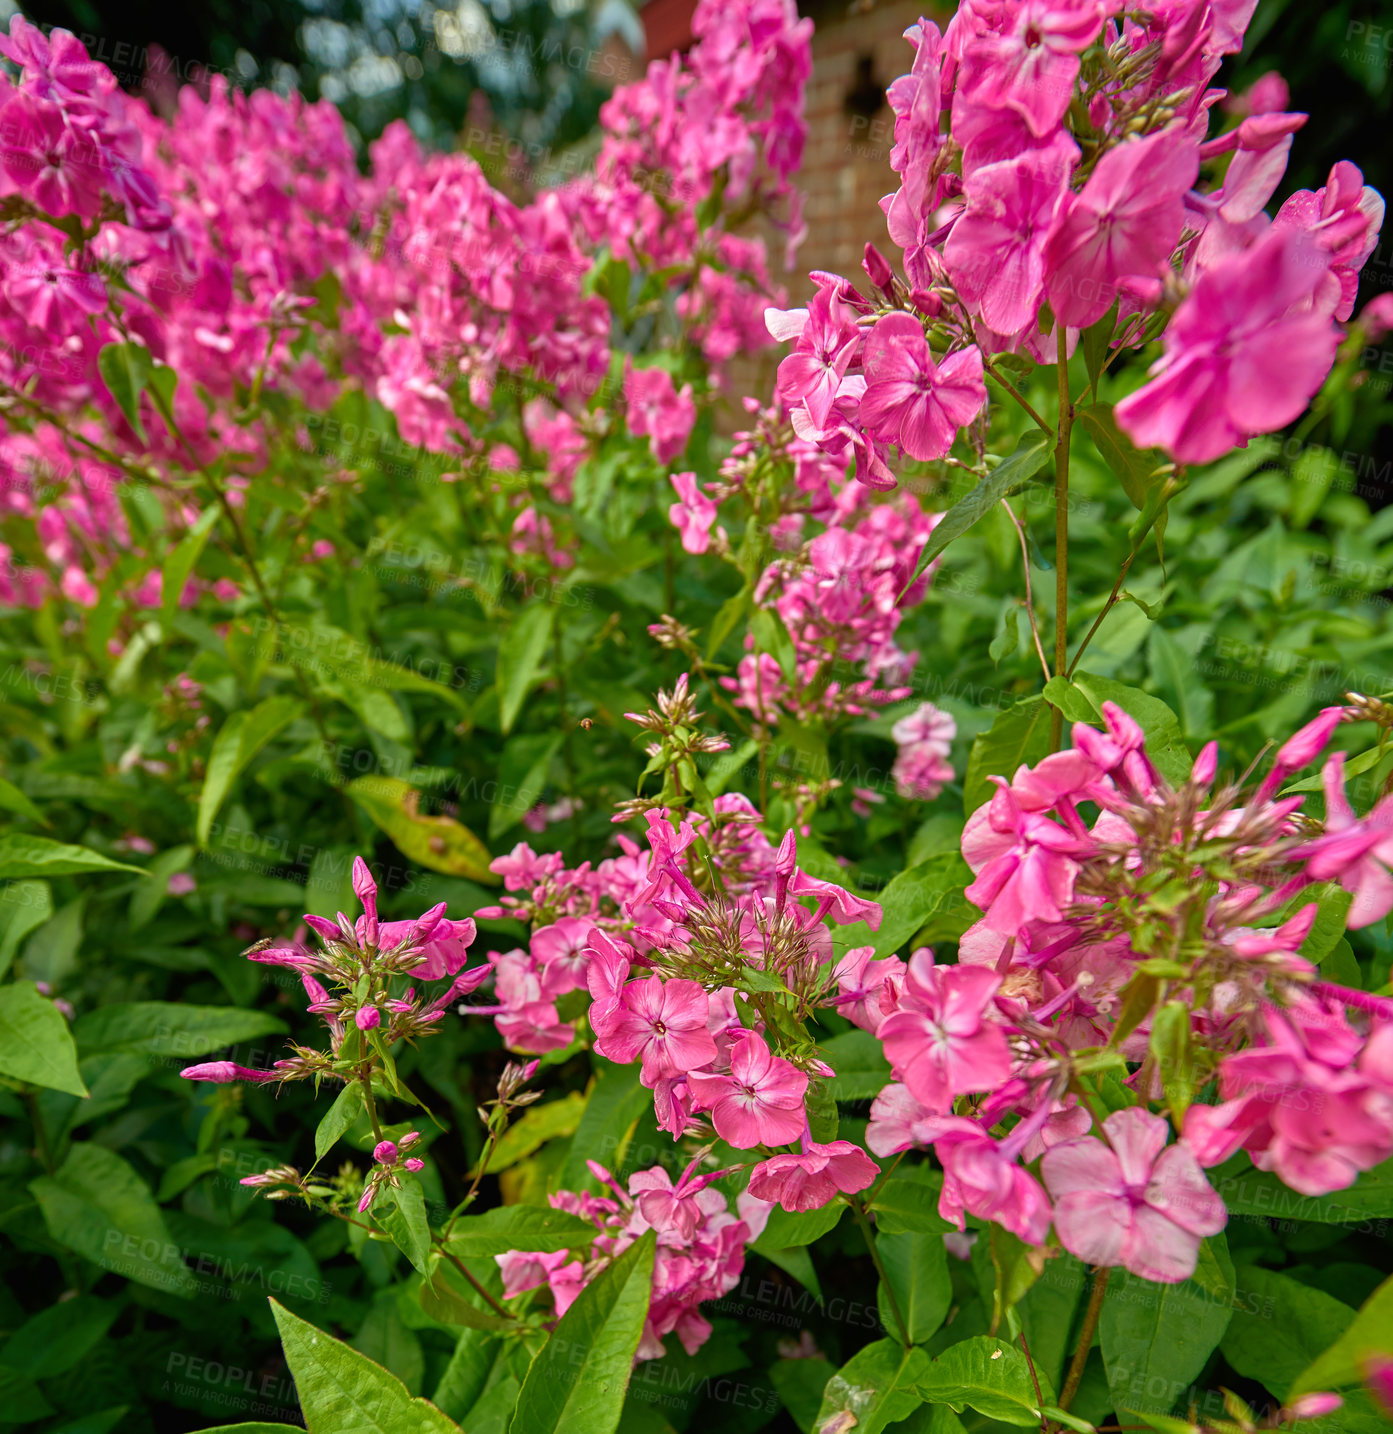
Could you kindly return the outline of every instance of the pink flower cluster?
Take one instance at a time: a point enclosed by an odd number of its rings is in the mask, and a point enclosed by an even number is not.
[[[899,795],[918,801],[932,800],[953,777],[953,769],[948,759],[957,728],[953,717],[925,701],[913,712],[895,723],[890,732],[899,749],[892,772]]]
[[[609,1193],[600,1195],[562,1190],[548,1197],[553,1207],[593,1222],[598,1232],[584,1261],[562,1251],[551,1253],[514,1251],[495,1257],[503,1275],[505,1296],[510,1298],[547,1285],[558,1315],[564,1314],[587,1284],[651,1229],[657,1240],[650,1304],[637,1354],[640,1361],[664,1356],[663,1336],[675,1332],[689,1355],[697,1351],[713,1330],[697,1306],[726,1294],[738,1284],[744,1263],[745,1244],[756,1234],[742,1218],[731,1214],[725,1196],[709,1186],[726,1171],[697,1174],[694,1161],[675,1183],[661,1165],[632,1174],[626,1191],[603,1166],[587,1160],[588,1168]]]
[[[1340,754],[1327,761],[1327,827],[1315,837],[1295,818],[1303,798],[1276,796],[1293,772],[1317,758],[1340,721],[1365,715],[1357,708],[1329,708],[1279,748],[1267,777],[1252,791],[1216,782],[1217,754],[1211,743],[1179,789],[1161,779],[1134,720],[1105,702],[1103,732],[1078,724],[1072,748],[1017,771],[967,823],[962,850],[976,877],[966,894],[985,914],[961,939],[958,965],[941,966],[923,949],[905,964],[855,951],[839,967],[842,1012],[881,1040],[895,1080],[874,1103],[866,1143],[880,1157],[931,1144],[946,1170],[940,1212],[960,1223],[964,1213],[998,1221],[1030,1243],[1043,1243],[1051,1224],[1064,1247],[1091,1264],[1119,1264],[1150,1280],[1179,1280],[1192,1273],[1200,1239],[1223,1228],[1225,1208],[1201,1171],[1242,1150],[1303,1194],[1326,1195],[1393,1155],[1393,1001],[1333,985],[1299,952],[1318,911],[1299,897],[1316,883],[1340,878],[1354,894],[1350,925],[1368,924],[1393,906],[1383,843],[1389,800],[1357,819],[1342,801]],[[1116,1086],[1113,1109],[1080,1098],[1074,1076],[1101,1057],[1115,1068],[1138,1066]],[[1168,1121],[1145,1108],[1151,1100],[1168,1103],[1180,1138],[1170,1142]],[[1193,1103],[1211,1073],[1217,1074],[1219,1105]],[[1155,1044],[1152,1032],[1180,1020],[1185,1035]],[[1181,1068],[1164,1064],[1177,1045],[1190,1052]],[[1015,1118],[1005,1136],[991,1128]]]
[[[1325,379],[1353,305],[1358,272],[1376,245],[1385,206],[1351,163],[1337,164],[1322,190],[1294,194],[1272,218],[1263,210],[1282,179],[1293,138],[1307,117],[1266,108],[1285,99],[1270,86],[1220,135],[1207,139],[1210,112],[1225,92],[1210,86],[1225,55],[1238,52],[1253,7],[1188,0],[1150,12],[1130,11],[1113,0],[967,0],[944,30],[923,20],[905,34],[915,51],[911,72],[889,86],[896,131],[891,161],[901,186],[883,201],[890,237],[903,252],[903,276],[868,245],[866,293],[836,275],[813,274],[818,292],[806,309],[768,314],[770,331],[795,347],[779,368],[778,387],[800,434],[855,465],[856,477],[873,487],[893,487],[889,448],[918,461],[940,459],[984,410],[994,356],[1010,353],[1053,364],[1085,328],[1102,323],[1113,348],[1140,346],[1169,315],[1164,351],[1146,384],[1117,407],[1118,422],[1138,445],[1162,447],[1183,463],[1204,462],[1295,419]]]
[[[255,399],[273,391],[322,412],[349,386],[364,388],[390,409],[406,442],[500,469],[518,463],[483,434],[500,375],[520,375],[550,396],[530,403],[524,424],[561,502],[589,445],[584,411],[609,373],[611,308],[582,285],[602,250],[646,272],[662,269],[689,334],[712,365],[763,341],[762,312],[772,295],[762,242],[726,231],[727,219],[794,200],[788,181],[801,153],[810,22],[798,20],[792,0],[703,1],[693,22],[698,44],[613,96],[595,175],[518,206],[495,189],[468,155],[423,155],[404,125],[388,127],[361,175],[337,109],[261,90],[246,95],[215,76],[205,94],[182,89],[172,123],[157,118],[64,30],[46,36],[18,16],[0,47],[22,72],[16,85],[0,75],[0,190],[13,214],[0,248],[0,383],[23,395],[32,433],[16,422],[0,440],[0,510],[39,528],[25,563],[0,550],[0,600],[38,603],[55,578],[69,599],[92,606],[101,572],[130,541],[114,490],[134,460],[174,472],[220,459],[232,490],[265,467],[270,437]],[[625,385],[627,423],[664,465],[683,449],[695,416],[695,396],[660,369],[632,369]],[[133,428],[98,370],[101,348],[129,341],[178,377],[167,398],[174,428],[147,393]],[[546,517],[527,508],[519,490],[518,542],[553,563],[569,556]],[[157,562],[141,599],[159,604]],[[196,515],[174,508],[176,529]]]
[[[735,677],[721,679],[738,704],[751,710],[762,723],[774,725],[784,710],[799,719],[860,714],[909,696],[905,682],[918,655],[902,651],[893,640],[904,609],[921,599],[933,572],[928,570],[909,586],[916,560],[941,515],[925,513],[912,498],[874,506],[858,522],[830,526],[791,557],[777,559],[765,569],[755,588],[754,601],[775,611],[792,640],[797,669],[791,681],[772,652],[743,656]]]
[[[295,1057],[276,1062],[271,1070],[254,1070],[223,1061],[195,1065],[180,1071],[184,1078],[211,1082],[282,1081],[332,1074],[339,1079],[350,1078],[332,1069],[350,1033],[373,1033],[388,1045],[434,1033],[451,1004],[474,990],[493,973],[487,963],[465,971],[468,949],[477,935],[473,919],[448,919],[443,902],[415,920],[379,921],[377,911],[377,884],[361,856],[352,864],[352,885],[364,911],[354,922],[340,912],[334,922],[310,913],[303,920],[320,938],[322,950],[314,951],[297,941],[282,946],[267,940],[251,947],[246,954],[251,961],[288,968],[299,975],[309,1002],[306,1010],[322,1018],[331,1041],[327,1052],[297,1047]],[[394,996],[389,982],[399,975],[422,981],[449,982],[441,992],[418,995],[414,985]]]

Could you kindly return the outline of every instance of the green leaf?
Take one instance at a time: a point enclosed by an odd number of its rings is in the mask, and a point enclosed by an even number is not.
[[[284,1434],[304,1434],[303,1426],[255,1421],[253,1422],[221,1426],[201,1431],[201,1434]]]
[[[898,1308],[905,1321],[909,1342],[916,1345],[925,1343],[941,1326],[952,1303],[953,1293],[947,1262],[947,1253],[941,1234],[889,1233],[882,1231],[876,1235],[876,1245]],[[886,1330],[898,1335],[898,1326],[883,1284],[878,1289],[881,1322]]]
[[[50,888],[46,882],[37,880],[8,881],[0,891],[0,977],[8,971],[20,942],[34,930],[47,922],[54,915]]]
[[[879,897],[882,914],[879,930],[873,932],[864,921],[839,928],[833,937],[838,953],[870,944],[878,957],[892,953],[916,934],[931,917],[943,910],[967,906],[961,892],[972,882],[972,872],[957,852],[946,851],[894,876]]]
[[[835,1199],[827,1205],[817,1209],[794,1214],[778,1207],[770,1211],[765,1230],[751,1247],[761,1251],[765,1249],[783,1250],[811,1244],[836,1226],[847,1208],[841,1199]]]
[[[132,932],[140,930],[152,920],[168,894],[168,884],[171,876],[186,869],[193,858],[194,848],[186,843],[159,853],[150,864],[145,882],[138,884],[132,896],[129,911],[129,925]]]
[[[655,1246],[651,1230],[582,1290],[533,1361],[522,1384],[510,1427],[511,1434],[613,1434],[619,1425],[634,1358],[648,1312]]]
[[[825,1358],[783,1358],[769,1368],[769,1377],[785,1407],[799,1430],[809,1434],[817,1428],[816,1417],[821,1406],[824,1390],[829,1379],[836,1374],[835,1367]]]
[[[1349,1225],[1351,1234],[1378,1235],[1378,1220],[1393,1216],[1393,1160],[1361,1174],[1351,1187],[1320,1197],[1305,1196],[1285,1185],[1275,1174],[1253,1170],[1246,1156],[1239,1155],[1211,1175],[1211,1182],[1223,1199],[1231,1215],[1253,1215],[1273,1219]]]
[[[497,688],[499,695],[500,730],[506,735],[510,732],[549,645],[556,617],[556,608],[549,603],[539,602],[526,607],[518,613],[500,645],[497,666]]]
[[[1049,753],[1051,713],[1043,697],[1034,695],[999,711],[990,729],[976,738],[970,752],[964,780],[963,808],[968,817],[993,794],[995,788],[988,779],[994,775],[1012,778],[1020,764],[1033,765]]]
[[[0,1369],[0,1423],[29,1425],[44,1419],[56,1411],[29,1377],[8,1367]],[[111,1428],[110,1423],[103,1428]]]
[[[1041,431],[1032,429],[1021,438],[1014,452],[1005,459],[967,495],[951,507],[934,529],[919,557],[911,581],[904,586],[906,592],[936,557],[956,538],[966,532],[1002,500],[1019,491],[1044,465],[1051,452],[1051,437]]]
[[[1079,345],[1082,351],[1092,390],[1096,394],[1098,384],[1116,326],[1120,303],[1115,302],[1106,315],[1083,332]]]
[[[831,1082],[832,1093],[839,1100],[872,1099],[891,1081],[890,1066],[884,1055],[883,1048],[870,1032],[858,1029],[824,1042],[820,1048],[820,1055],[837,1073]]]
[[[759,608],[752,615],[750,626],[758,651],[774,656],[786,680],[792,684],[798,681],[798,658],[792,639],[782,619],[773,608]]]
[[[446,1267],[442,1265],[428,1282],[421,1284],[419,1298],[422,1309],[428,1316],[443,1323],[484,1331],[496,1331],[511,1327],[514,1323],[491,1313],[482,1308],[462,1292],[451,1285],[446,1273]]]
[[[420,791],[398,777],[371,775],[355,779],[344,788],[345,793],[387,834],[404,856],[426,868],[448,875],[463,876],[484,884],[496,885],[500,879],[488,869],[492,859],[486,847],[469,829],[451,817],[422,815],[419,811]]]
[[[199,1056],[269,1035],[286,1033],[285,1023],[267,1013],[223,1007],[205,1007],[172,1002],[133,1002],[104,1005],[81,1015],[73,1026],[73,1035],[84,1057],[101,1052],[119,1052],[163,1056],[171,1059]]]
[[[362,1084],[356,1080],[345,1084],[316,1128],[315,1137],[316,1164],[320,1161],[362,1114],[364,1107]]]
[[[39,1206],[52,1239],[104,1269],[154,1289],[183,1298],[191,1298],[199,1291],[150,1191],[132,1167],[112,1151],[93,1143],[75,1143],[57,1173],[31,1181],[29,1188]]]
[[[204,784],[199,801],[196,829],[198,845],[206,847],[215,817],[236,779],[263,747],[301,713],[303,703],[289,697],[272,696],[251,709],[232,713],[218,733],[209,756]]]
[[[218,520],[220,509],[215,505],[205,510],[190,527],[166,558],[162,567],[161,602],[161,624],[168,632],[180,607],[180,600],[188,580],[196,565],[209,536]]]
[[[76,1048],[66,1020],[51,1000],[40,994],[32,981],[18,981],[0,988],[0,1074],[36,1085],[86,1098],[89,1093],[78,1071]]]
[[[1288,1397],[1319,1390],[1339,1390],[1361,1382],[1363,1360],[1368,1354],[1393,1355],[1393,1277],[1384,1281],[1366,1301],[1337,1340],[1306,1368],[1290,1388]]]
[[[9,781],[0,777],[0,809],[13,812],[26,819],[45,826],[51,825],[26,794]]]
[[[872,1206],[878,1231],[887,1234],[909,1233],[941,1235],[956,1227],[938,1214],[941,1180],[932,1181],[898,1172],[886,1179],[879,1188]]]
[[[594,1225],[574,1215],[546,1207],[527,1205],[509,1205],[458,1220],[448,1242],[449,1251],[462,1258],[486,1258],[516,1250],[547,1252],[565,1249],[588,1251],[596,1233]]]
[[[495,1145],[485,1173],[498,1173],[532,1154],[548,1141],[574,1134],[587,1106],[587,1098],[582,1092],[572,1091],[559,1099],[528,1107],[521,1116],[512,1122]]]
[[[118,1301],[100,1299],[90,1295],[79,1295],[53,1305],[29,1318],[5,1343],[0,1352],[0,1363],[23,1372],[32,1380],[41,1380],[64,1373],[80,1363],[105,1334],[122,1309]]]
[[[1118,479],[1130,502],[1139,510],[1144,507],[1148,492],[1165,477],[1157,473],[1157,457],[1138,450],[1118,428],[1111,404],[1099,403],[1089,407],[1079,407],[1076,412],[1076,420],[1089,435],[1103,461]]]
[[[431,1232],[426,1214],[424,1195],[420,1182],[411,1174],[402,1174],[397,1177],[401,1182],[400,1187],[383,1192],[372,1207],[373,1216],[378,1225],[391,1236],[393,1242],[406,1256],[417,1272],[428,1277],[430,1273]]]
[[[366,1356],[295,1316],[272,1298],[271,1305],[309,1434],[458,1434],[458,1426],[426,1400],[412,1397],[400,1380]]]
[[[1222,1234],[1203,1242],[1194,1277],[1176,1284],[1155,1284],[1117,1269],[1112,1273],[1099,1324],[1100,1340],[1108,1382],[1117,1408],[1133,1408],[1142,1403],[1162,1413],[1189,1388],[1225,1335],[1234,1307],[1235,1278]],[[1173,1390],[1170,1400],[1157,1403],[1155,1390]]]
[[[752,589],[750,583],[746,584],[722,605],[712,623],[708,634],[706,655],[708,662],[715,661],[723,643],[748,611]]]
[[[505,745],[499,765],[499,791],[489,810],[488,839],[491,843],[522,820],[523,816],[538,802],[546,785],[549,766],[563,739],[562,732],[514,735]]]
[[[1334,451],[1322,444],[1305,444],[1291,468],[1291,501],[1288,515],[1291,526],[1296,529],[1305,529],[1317,514],[1331,490],[1338,467],[1338,458]]]
[[[1154,1014],[1148,1047],[1161,1077],[1162,1093],[1178,1129],[1195,1092],[1195,1077],[1190,1050],[1190,1011],[1182,1001],[1169,1001]]]
[[[592,1088],[558,1178],[560,1188],[575,1190],[593,1188],[594,1182],[585,1161],[592,1159],[611,1169],[618,1169],[622,1164],[631,1134],[639,1118],[652,1104],[652,1095],[640,1083],[639,1065],[619,1066],[605,1061]]]
[[[1036,1397],[1030,1369],[1023,1352],[1010,1343],[987,1336],[976,1336],[948,1347],[918,1380],[916,1389],[925,1400],[947,1404],[959,1413],[967,1406],[990,1418],[1018,1426],[1040,1426],[1042,1409]],[[1053,1403],[1053,1392],[1041,1371],[1036,1370],[1047,1405]]]
[[[907,1417],[924,1401],[916,1386],[928,1369],[928,1358],[920,1348],[906,1349],[893,1339],[883,1339],[863,1347],[827,1382],[818,1414],[813,1424],[813,1429],[854,1429],[856,1434],[880,1434],[886,1427]],[[848,1423],[843,1416],[850,1414],[854,1422]]]
[[[1327,1348],[1334,1346],[1355,1317],[1354,1309],[1322,1290],[1256,1265],[1239,1265],[1236,1270],[1235,1309],[1220,1347],[1225,1359],[1239,1374],[1263,1384],[1276,1399],[1284,1400],[1302,1375]]]
[[[105,344],[99,351],[97,358],[98,369],[105,384],[142,443],[147,441],[140,414],[140,398],[150,378],[153,362],[150,352],[145,346],[133,342]]]
[[[143,868],[115,861],[83,846],[65,844],[36,835],[9,833],[0,837],[0,881],[32,877],[49,877],[105,871],[121,871],[144,875]]]
[[[1213,720],[1214,696],[1201,680],[1194,663],[1171,634],[1158,625],[1151,630],[1148,640],[1148,650],[1150,670],[1164,696],[1178,715],[1183,732],[1188,736],[1197,738],[1207,734]]]

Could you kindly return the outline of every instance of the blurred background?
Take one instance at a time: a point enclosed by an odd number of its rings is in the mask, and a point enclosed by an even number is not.
[[[429,0],[201,0],[178,6],[165,0],[29,0],[21,10],[39,25],[68,27],[136,93],[171,114],[180,83],[205,84],[213,71],[242,88],[269,86],[331,101],[342,111],[360,153],[393,120],[402,119],[428,145],[470,150],[495,186],[517,198],[588,168],[600,106],[613,88],[639,76],[649,60],[688,45],[696,0],[458,0],[453,6]],[[808,235],[784,283],[795,304],[809,294],[808,270],[858,273],[865,239],[888,244],[878,201],[892,186],[889,165],[893,118],[884,100],[885,85],[908,67],[910,52],[900,36],[923,13],[945,24],[952,8],[924,6],[924,0],[800,0],[799,9],[815,20],[814,67],[807,95],[808,140],[801,177]],[[1291,85],[1290,107],[1314,117],[1297,136],[1277,202],[1296,189],[1321,187],[1336,160],[1352,158],[1384,195],[1393,190],[1393,146],[1387,141],[1393,98],[1393,2],[1379,0],[1259,0],[1244,50],[1219,76],[1234,95],[1274,69]],[[1393,380],[1393,348],[1367,355],[1367,392],[1334,431],[1310,435],[1356,457],[1360,491],[1375,508],[1393,503],[1393,448],[1387,399]],[[1393,286],[1393,239],[1386,237],[1363,270],[1359,305]],[[759,393],[768,354],[750,366],[748,391]],[[16,11],[15,0],[0,0],[0,24]]]

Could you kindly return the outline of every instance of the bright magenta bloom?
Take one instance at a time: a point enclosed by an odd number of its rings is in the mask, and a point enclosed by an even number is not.
[[[803,1102],[809,1078],[789,1062],[771,1054],[762,1036],[748,1031],[731,1047],[729,1076],[692,1071],[687,1076],[695,1110],[709,1110],[718,1134],[736,1148],[749,1149],[759,1145],[781,1146],[799,1138],[806,1122]]]
[[[1201,1239],[1221,1232],[1228,1219],[1223,1202],[1205,1177],[1193,1152],[1183,1141],[1167,1146],[1168,1124],[1163,1118],[1136,1106],[1112,1114],[1102,1123],[1109,1145],[1091,1136],[1056,1144],[1043,1155],[1041,1171],[1055,1205],[1055,1228],[1066,1249],[1087,1263],[1122,1267],[1145,1279],[1177,1283],[1193,1274]]]
[[[641,1058],[641,1080],[650,1088],[661,1078],[691,1071],[707,1065],[716,1055],[715,1043],[706,1026],[710,1004],[706,993],[696,981],[678,979],[666,982],[657,976],[629,982],[624,989],[610,1033],[596,1039],[595,1048],[602,1056],[619,1064],[627,1064]]]
[[[952,228],[942,255],[960,295],[989,328],[1001,335],[1014,335],[1033,323],[1044,295],[1046,238],[1067,190],[1070,171],[1079,154],[1073,142],[1061,137],[1049,147],[980,168],[966,181],[967,208]]]
[[[853,1193],[870,1186],[879,1174],[879,1167],[857,1146],[842,1139],[823,1145],[806,1140],[803,1153],[777,1155],[755,1167],[750,1176],[749,1193],[759,1199],[777,1203],[786,1211],[798,1213],[823,1207],[839,1193]]]
[[[910,314],[895,312],[880,319],[866,340],[863,361],[868,384],[860,402],[860,421],[877,439],[898,444],[905,454],[919,460],[939,459],[949,451],[959,430],[975,418],[987,400],[980,350],[973,346],[951,353],[936,363],[920,322]]]
[[[947,1114],[956,1095],[991,1089],[1010,1075],[1011,1057],[1003,1030],[986,1019],[1001,981],[992,971],[976,966],[936,966],[927,947],[913,954],[900,991],[898,1010],[883,1021],[877,1033],[896,1072],[915,1097],[935,1112]]]
[[[1183,195],[1194,184],[1198,171],[1198,151],[1181,132],[1169,129],[1136,141],[1125,142],[1105,152],[1081,191],[1064,202],[1044,250],[1049,274],[1045,291],[1056,317],[1071,326],[1085,327],[1099,320],[1120,297],[1129,279],[1155,280],[1168,261],[1185,221]]]
[[[1161,447],[1183,463],[1211,462],[1256,434],[1274,431],[1294,421],[1325,380],[1341,338],[1327,307],[1313,308],[1327,265],[1313,242],[1296,229],[1275,226],[1247,250],[1225,256],[1202,271],[1165,333],[1165,354],[1151,369],[1151,381],[1116,405],[1117,422],[1139,447]]]

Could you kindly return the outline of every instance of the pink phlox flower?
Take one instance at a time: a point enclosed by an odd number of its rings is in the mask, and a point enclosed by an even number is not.
[[[1309,233],[1327,256],[1329,271],[1315,302],[1317,307],[1329,309],[1341,323],[1350,317],[1357,294],[1359,273],[1377,245],[1385,211],[1383,197],[1364,183],[1360,169],[1348,161],[1340,161],[1332,168],[1326,186],[1317,191],[1299,191],[1285,201],[1273,222],[1275,227],[1289,226]]]
[[[704,494],[694,472],[684,472],[670,475],[670,480],[680,500],[669,507],[669,519],[679,532],[684,551],[693,554],[706,553],[710,540],[710,532],[718,513],[718,504]]]
[[[1034,135],[1043,139],[1054,133],[1070,102],[1080,67],[1079,55],[1096,38],[1103,23],[1104,7],[1091,0],[1027,0],[1005,14],[1003,28],[970,44],[964,52],[954,119],[963,105],[984,109],[1008,107],[1021,115]]]
[[[542,991],[549,999],[586,986],[589,961],[587,950],[593,928],[591,920],[563,915],[554,922],[534,930],[530,942],[530,951],[542,969]]]
[[[884,1019],[880,1001],[886,980],[896,981],[903,976],[907,966],[900,958],[893,956],[874,960],[874,947],[866,946],[849,950],[836,965],[832,974],[839,986],[839,994],[834,1003],[841,1014],[857,1026],[874,1034]]]
[[[749,1177],[749,1193],[758,1199],[775,1203],[790,1213],[799,1213],[824,1207],[839,1193],[854,1193],[869,1187],[879,1175],[879,1167],[857,1146],[843,1139],[821,1144],[805,1139],[802,1153],[776,1155],[756,1166]]]
[[[263,1083],[280,1078],[280,1071],[250,1068],[228,1061],[215,1061],[183,1068],[180,1072],[181,1078],[214,1083],[232,1083],[236,1082]]]
[[[956,1116],[938,1116],[930,1130],[926,1120],[918,1126],[919,1134],[930,1138],[946,1174],[938,1206],[940,1215],[963,1231],[967,1214],[999,1223],[1030,1245],[1043,1245],[1050,1223],[1050,1205],[1038,1181],[1016,1162],[1023,1139],[995,1141],[976,1121]]]
[[[1327,307],[1316,307],[1314,300],[1328,267],[1312,239],[1297,228],[1273,226],[1246,251],[1222,257],[1202,272],[1172,318],[1164,336],[1164,354],[1150,369],[1150,381],[1120,402],[1115,410],[1119,426],[1139,447],[1160,447],[1182,463],[1208,463],[1254,435],[1282,428],[1297,418],[1326,377],[1341,338]]]
[[[662,367],[636,368],[626,359],[624,385],[630,431],[637,436],[649,438],[651,450],[658,463],[665,465],[677,457],[685,448],[696,418],[696,409],[690,383],[676,390],[671,374]]]
[[[694,1111],[709,1111],[718,1135],[740,1150],[760,1145],[779,1146],[797,1139],[805,1126],[804,1100],[809,1077],[786,1060],[772,1055],[762,1037],[748,1032],[730,1049],[730,1074],[712,1074],[691,1070],[687,1078]]]
[[[1045,1152],[1040,1168],[1055,1205],[1055,1228],[1066,1249],[1089,1264],[1124,1267],[1142,1279],[1176,1283],[1193,1275],[1202,1238],[1219,1234],[1228,1220],[1224,1203],[1207,1181],[1190,1147],[1183,1141],[1166,1145],[1169,1128],[1164,1119],[1137,1106],[1111,1114],[1102,1122],[1108,1144],[1091,1136],[1064,1142]]]
[[[553,1276],[573,1260],[569,1252],[562,1250],[553,1252],[536,1252],[512,1251],[494,1256],[502,1275],[504,1298],[511,1298],[549,1283]]]
[[[948,453],[960,429],[972,421],[982,409],[987,399],[980,351],[972,344],[935,361],[920,321],[908,313],[894,312],[881,318],[866,339],[863,360],[867,386],[860,399],[859,420],[878,440],[897,444],[906,455],[919,461],[940,459]]]
[[[1014,335],[1033,323],[1044,295],[1046,239],[1068,188],[1069,175],[1078,158],[1078,148],[1061,134],[1049,147],[976,169],[966,187],[967,207],[952,228],[942,255],[960,295],[991,329],[1002,335]]]
[[[1099,320],[1119,297],[1123,280],[1155,277],[1168,262],[1185,220],[1182,196],[1193,186],[1198,172],[1198,151],[1181,130],[1170,129],[1106,149],[1082,190],[1063,204],[1044,250],[1049,274],[1045,290],[1056,317],[1071,326],[1086,327]]]
[[[629,1191],[644,1219],[658,1231],[684,1245],[692,1241],[703,1212],[697,1199],[712,1183],[730,1172],[726,1169],[697,1175],[697,1167],[705,1156],[703,1151],[688,1166],[675,1183],[662,1166],[634,1173],[629,1179]],[[720,1209],[725,1210],[725,1198],[712,1191]]]
[[[987,1018],[1002,981],[994,972],[975,966],[936,966],[928,948],[913,953],[899,995],[899,1009],[883,1021],[877,1032],[896,1075],[920,1102],[940,1113],[947,1113],[956,1095],[991,1089],[1010,1075],[1011,1057],[1004,1030]]]
[[[861,335],[850,311],[831,289],[821,287],[810,303],[798,333],[797,348],[780,363],[777,374],[777,394],[787,405],[803,407],[817,431],[826,426],[835,400],[860,345]]]
[[[623,1065],[640,1058],[642,1083],[651,1089],[658,1079],[699,1069],[715,1058],[716,1046],[707,1028],[708,996],[698,982],[681,979],[666,982],[658,975],[628,982],[621,993],[619,1008],[607,1034],[597,1037],[594,1049],[607,1059]]]
[[[970,819],[963,838],[963,854],[978,874],[964,894],[986,913],[986,926],[1003,934],[1012,934],[1027,920],[1057,921],[1062,919],[1062,909],[1072,901],[1075,879],[1080,869],[1079,858],[1090,852],[1091,844],[1045,816],[1023,811],[1010,786],[997,777],[998,789],[987,806],[985,820]]]
[[[866,1133],[866,1144],[875,1155],[884,1159],[910,1149],[930,1144],[938,1130],[940,1113],[932,1110],[917,1099],[906,1085],[894,1081],[882,1089],[873,1101]]]
[[[1306,861],[1306,875],[1316,882],[1336,880],[1354,897],[1346,919],[1350,929],[1359,929],[1385,917],[1393,906],[1393,798],[1383,797],[1365,817],[1356,819],[1344,792],[1344,752],[1335,752],[1327,760],[1322,771],[1326,810],[1323,834],[1291,851],[1292,858]]]
[[[788,889],[793,896],[813,895],[819,903],[812,914],[812,923],[820,923],[829,913],[837,925],[845,925],[863,920],[872,931],[879,931],[883,911],[878,903],[854,896],[838,885],[813,877],[800,869],[793,874]]]

